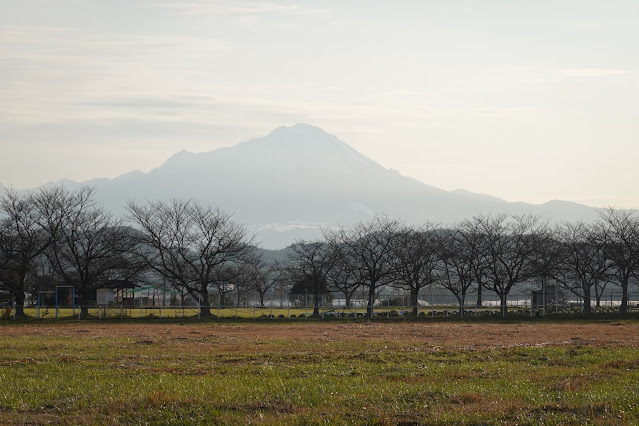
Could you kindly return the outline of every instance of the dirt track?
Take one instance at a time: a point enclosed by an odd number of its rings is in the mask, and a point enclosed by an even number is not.
[[[502,324],[496,323],[487,324],[410,322],[394,323],[322,323],[314,322],[295,324],[252,324],[230,325],[212,323],[208,324],[189,324],[143,323],[137,324],[128,322],[120,324],[74,323],[11,325],[0,324],[0,336],[42,335],[78,338],[121,337],[155,339],[178,338],[186,342],[191,339],[198,340],[205,336],[226,340],[235,339],[247,342],[253,339],[270,339],[302,341],[350,341],[371,340],[400,341],[425,347],[438,348],[477,349],[495,347],[578,344],[585,345],[621,345],[639,348],[639,324],[632,322],[613,322],[580,324],[568,323],[551,324],[547,323]]]

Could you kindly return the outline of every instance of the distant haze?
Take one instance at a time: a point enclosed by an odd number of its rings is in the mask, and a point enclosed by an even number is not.
[[[150,171],[178,151],[207,152],[264,135],[280,125],[307,122],[322,127],[380,165],[444,190],[464,189],[506,199],[540,204],[557,198],[597,206],[639,207],[639,83],[639,57],[637,53],[639,2],[630,0],[482,1],[368,1],[364,2],[273,0],[122,1],[22,0],[0,2],[0,183],[23,189],[64,178],[82,182],[96,177],[112,178],[133,170]]]
[[[203,153],[179,152],[167,160],[163,165],[148,172],[130,172],[114,179],[95,179],[83,183],[96,187],[96,199],[113,212],[123,216],[125,203],[130,200],[141,202],[179,198],[217,204],[224,210],[234,213],[235,220],[248,226],[262,247],[270,249],[282,248],[301,238],[321,238],[323,229],[351,225],[360,220],[367,220],[379,213],[402,219],[411,224],[420,224],[428,221],[447,224],[479,214],[500,213],[524,214],[532,213],[557,221],[591,220],[597,217],[596,210],[588,206],[562,201],[555,201],[539,205],[507,202],[499,198],[462,191],[447,191],[428,185],[384,167],[355,150],[343,141],[319,128],[308,124],[278,127],[264,137],[253,139],[234,146]],[[71,189],[80,184],[64,180],[64,185]]]

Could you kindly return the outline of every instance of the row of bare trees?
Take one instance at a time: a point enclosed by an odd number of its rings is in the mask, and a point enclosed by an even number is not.
[[[324,241],[300,242],[293,245],[287,268],[298,277],[292,281],[305,283],[301,287],[318,299],[321,294],[330,291],[343,293],[347,306],[357,289],[364,288],[368,296],[367,304],[371,315],[380,286],[390,286],[402,289],[410,294],[413,313],[417,314],[418,296],[426,286],[437,286],[447,289],[456,297],[462,313],[469,294],[474,293],[477,305],[482,305],[482,291],[491,291],[499,297],[502,310],[506,311],[508,297],[515,288],[521,287],[546,289],[548,285],[558,286],[582,298],[585,313],[591,311],[593,294],[598,307],[605,287],[611,283],[620,287],[622,294],[620,312],[628,311],[629,285],[639,279],[639,222],[632,212],[610,208],[602,211],[600,220],[593,223],[565,223],[552,226],[538,217],[530,215],[517,216],[499,215],[478,216],[445,228],[429,224],[417,228],[384,216],[379,216],[350,228],[326,231]]]
[[[128,204],[129,217],[127,221],[115,218],[93,200],[93,189],[86,186],[73,191],[61,187],[47,187],[34,192],[23,194],[8,191],[0,201],[0,290],[10,293],[16,305],[16,316],[23,315],[25,295],[54,284],[74,287],[78,303],[85,314],[98,288],[131,288],[142,283],[161,281],[184,290],[208,307],[209,288],[220,280],[238,279],[240,272],[239,264],[257,265],[260,261],[243,227],[234,223],[229,215],[215,208],[188,201],[175,201],[168,203]],[[240,269],[244,277],[248,268],[244,267]]]
[[[129,282],[138,274],[142,267],[132,254],[131,247],[135,244],[133,236],[121,223],[108,214],[91,199],[92,191],[89,187],[71,191],[59,187],[43,189],[35,193],[21,195],[11,191],[3,196],[0,202],[2,217],[0,224],[0,289],[10,292],[16,303],[16,315],[23,315],[25,294],[52,281],[58,281],[75,288],[80,304],[87,305],[96,288],[118,285]]]
[[[504,311],[512,290],[524,285],[544,288],[549,285],[557,285],[584,298],[584,311],[590,311],[593,295],[598,305],[606,285],[618,285],[622,289],[621,311],[628,310],[628,287],[639,278],[639,222],[630,210],[605,209],[595,223],[568,223],[552,226],[537,217],[497,215],[480,216],[446,227],[428,224],[418,227],[381,215],[351,227],[326,230],[323,240],[295,242],[288,250],[286,259],[280,262],[265,260],[244,227],[234,222],[231,216],[218,208],[187,200],[165,202],[127,203],[128,218],[118,220],[93,201],[93,190],[86,186],[72,191],[61,187],[48,187],[29,193],[8,192],[0,200],[0,290],[10,293],[16,304],[16,315],[22,315],[26,295],[55,284],[74,287],[80,307],[85,311],[99,288],[130,288],[143,283],[167,285],[188,293],[201,303],[201,315],[210,315],[211,294],[224,303],[231,288],[236,293],[251,291],[258,294],[262,307],[266,295],[277,286],[287,286],[289,293],[312,295],[314,302],[314,314],[319,314],[319,299],[329,292],[340,292],[349,306],[356,292],[365,291],[370,315],[381,287],[392,286],[408,292],[416,315],[419,294],[430,285],[450,290],[462,309],[471,293],[481,306],[483,291],[491,291],[499,297]]]

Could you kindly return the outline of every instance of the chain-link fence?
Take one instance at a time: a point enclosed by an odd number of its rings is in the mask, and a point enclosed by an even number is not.
[[[208,305],[197,298],[173,294],[169,295],[138,292],[137,294],[102,298],[89,305],[80,306],[71,298],[58,298],[54,301],[39,297],[36,302],[18,308],[10,303],[3,303],[1,317],[6,318],[15,318],[22,315],[38,319],[57,318],[93,318],[97,319],[118,318],[236,318],[251,319],[277,318],[281,319],[317,317],[323,318],[392,317],[492,316],[521,315],[540,316],[562,314],[582,314],[588,312],[584,296],[579,291],[558,293],[555,289],[545,292],[536,291],[513,293],[507,299],[505,305],[495,293],[484,291],[480,295],[476,291],[463,296],[463,304],[452,292],[439,288],[429,288],[419,294],[416,305],[410,295],[400,291],[384,289],[377,294],[372,309],[368,301],[368,294],[363,292],[354,293],[347,300],[342,293],[308,294],[278,294],[274,292],[263,295],[248,293],[218,297],[217,293],[210,293]],[[618,313],[621,305],[621,292],[612,291],[591,300],[590,313]],[[639,310],[639,294],[629,294],[627,313]]]

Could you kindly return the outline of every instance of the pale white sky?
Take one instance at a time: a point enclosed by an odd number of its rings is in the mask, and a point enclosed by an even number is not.
[[[608,204],[639,209],[639,57],[637,53],[639,4],[638,0],[432,1],[299,1],[55,0],[0,1],[0,183],[22,189],[65,177],[81,181],[96,177],[113,177],[135,169],[149,171],[180,150],[207,151],[264,135],[278,126],[306,122],[323,128],[384,166],[446,190],[461,188],[514,201],[540,203],[557,198],[598,206]]]

